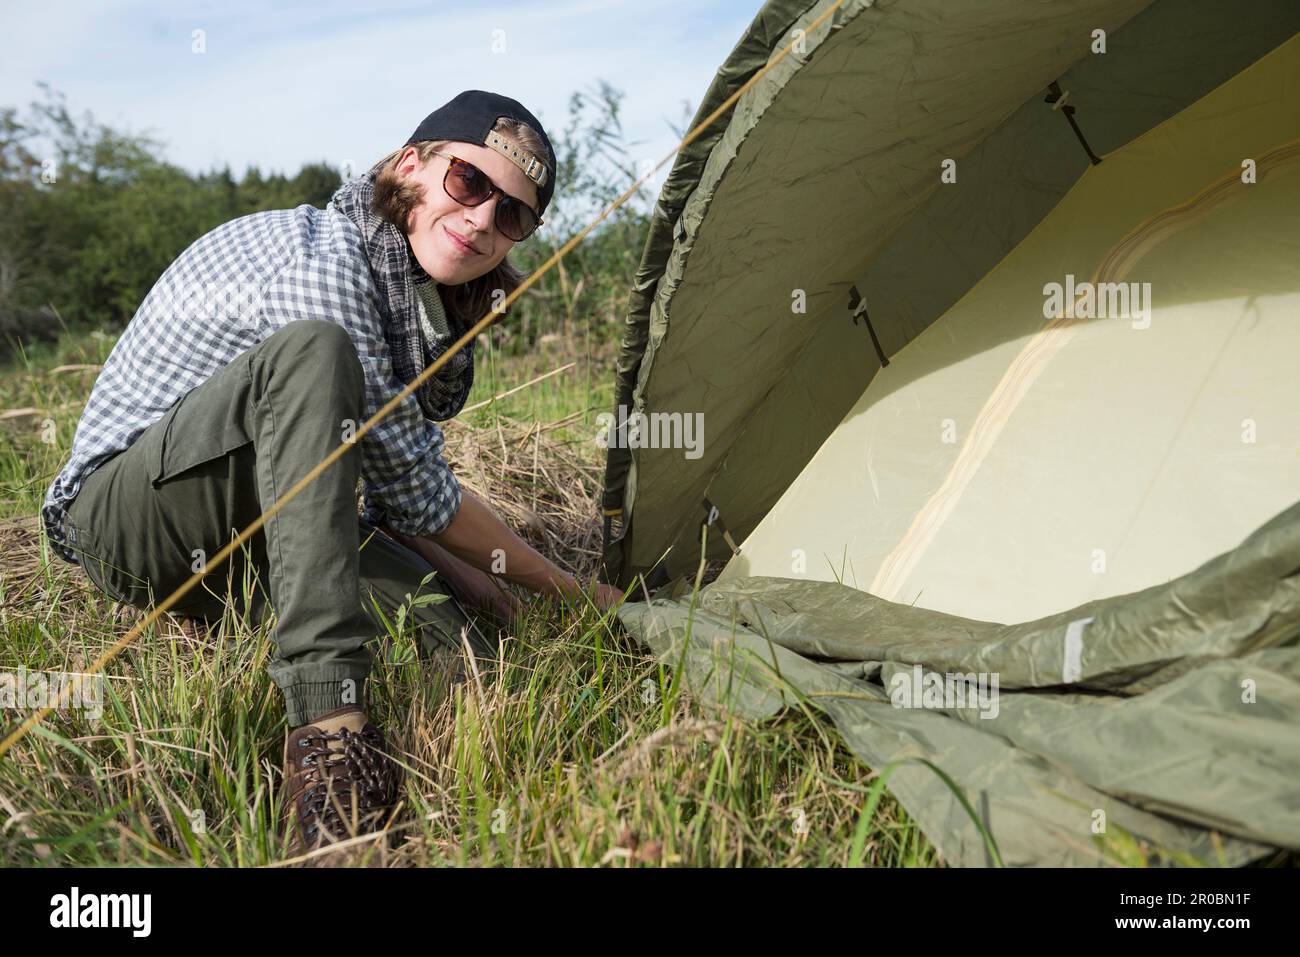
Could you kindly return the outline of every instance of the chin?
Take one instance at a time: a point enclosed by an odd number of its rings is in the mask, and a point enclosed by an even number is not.
[[[465,281],[467,277],[461,274],[463,270],[458,268],[457,265],[438,255],[428,256],[421,256],[417,250],[415,258],[425,273],[441,284],[455,284]]]
[[[432,268],[424,266],[425,272],[432,278],[441,284],[454,284],[463,281],[456,273],[455,270],[449,268],[444,264],[439,263]]]
[[[482,273],[472,270],[467,270],[462,266],[458,267],[454,266],[445,266],[436,272],[429,272],[430,275],[440,283],[446,285],[460,284],[476,278]]]

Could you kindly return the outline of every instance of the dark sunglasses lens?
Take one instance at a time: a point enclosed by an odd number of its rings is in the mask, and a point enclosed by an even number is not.
[[[487,196],[491,188],[487,178],[476,166],[459,160],[455,160],[450,163],[445,181],[446,188],[454,200],[471,205],[482,202]]]
[[[450,161],[444,185],[449,195],[463,205],[473,206],[482,203],[491,193],[492,185],[488,177],[472,164],[462,160],[455,159]],[[498,229],[508,238],[514,241],[521,241],[537,229],[538,221],[533,209],[504,194],[498,202],[495,217]]]
[[[496,215],[497,225],[503,235],[514,241],[521,241],[531,234],[537,227],[537,217],[530,208],[510,197],[502,197],[498,204]]]

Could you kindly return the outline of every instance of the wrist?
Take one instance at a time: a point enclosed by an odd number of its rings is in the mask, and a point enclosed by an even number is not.
[[[580,590],[577,580],[571,575],[565,572],[543,557],[538,568],[528,571],[513,579],[519,584],[536,592],[552,597],[576,597]]]

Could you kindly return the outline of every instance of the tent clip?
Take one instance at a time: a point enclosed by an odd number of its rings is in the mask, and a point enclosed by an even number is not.
[[[1044,102],[1052,105],[1053,110],[1063,113],[1088,156],[1092,165],[1099,165],[1101,160],[1091,149],[1074,117],[1075,108],[1066,102],[1069,96],[1069,91],[1062,92],[1059,82],[1054,80],[1048,87],[1049,92]]]
[[[881,369],[888,366],[890,360],[886,357],[867,313],[865,301],[855,283],[850,290],[849,307],[853,323],[857,324],[859,316],[863,319],[880,362]]]

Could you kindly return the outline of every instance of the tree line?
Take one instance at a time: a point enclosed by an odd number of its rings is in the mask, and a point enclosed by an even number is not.
[[[323,207],[342,182],[339,170],[324,162],[307,163],[291,176],[250,167],[237,179],[228,167],[196,174],[165,160],[165,144],[148,135],[121,131],[100,123],[89,112],[75,117],[63,95],[40,83],[41,96],[24,110],[0,106],[0,354],[79,326],[113,329],[124,327],[161,273],[195,239],[223,222],[253,212],[310,204]],[[515,348],[528,348],[547,331],[615,336],[644,238],[651,191],[643,188],[636,204],[622,208],[565,260],[565,272],[553,271],[511,311],[522,318],[514,327]],[[526,272],[542,262],[594,210],[599,210],[636,180],[639,171],[622,133],[619,112],[620,93],[601,81],[593,91],[571,95],[568,126],[552,136],[560,171],[545,236],[516,248],[511,257]]]

